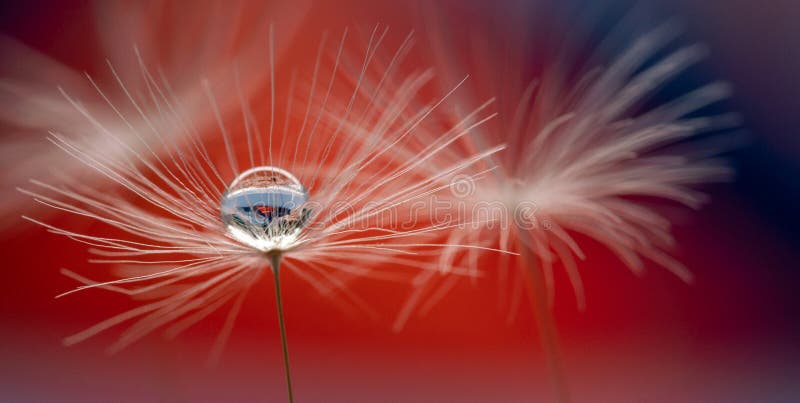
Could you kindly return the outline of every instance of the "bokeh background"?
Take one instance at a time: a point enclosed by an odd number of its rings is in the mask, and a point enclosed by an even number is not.
[[[710,45],[710,56],[678,86],[713,76],[733,83],[736,95],[724,107],[742,114],[744,144],[728,155],[739,172],[736,182],[705,187],[714,203],[697,213],[665,206],[663,211],[676,223],[677,257],[694,272],[697,281],[689,286],[655,266],[642,278],[632,275],[607,251],[590,243],[586,248],[589,259],[581,266],[589,309],[579,313],[562,277],[554,312],[561,338],[566,371],[575,402],[790,402],[800,399],[800,332],[797,290],[800,253],[800,139],[800,83],[795,76],[800,69],[800,6],[789,0],[776,0],[757,4],[746,0],[706,1],[636,1],[657,20],[673,17],[685,24],[686,38]],[[52,297],[76,285],[58,273],[59,268],[86,268],[87,253],[82,245],[23,223],[16,214],[2,217],[15,231],[2,235],[0,275],[0,401],[283,401],[285,397],[272,286],[268,278],[262,279],[248,297],[221,362],[211,369],[204,364],[225,312],[212,316],[173,342],[154,335],[112,357],[103,351],[114,338],[113,331],[67,349],[60,339],[135,304],[125,298],[96,290],[56,301]],[[483,402],[546,401],[553,398],[532,314],[526,307],[510,325],[493,281],[463,282],[425,316],[414,316],[402,333],[391,332],[392,314],[408,291],[399,285],[362,281],[352,288],[387,316],[377,320],[338,308],[295,277],[285,276],[285,303],[297,401],[339,402]],[[89,1],[2,2],[0,32],[76,69],[93,73],[102,68],[104,58],[96,28],[96,16]],[[368,27],[377,22],[390,24],[398,34],[419,27],[428,3],[343,2],[313,2],[303,13],[296,33],[301,42],[312,43],[322,29],[339,30],[345,23]],[[566,27],[603,33],[634,3],[625,1],[571,1],[548,4],[564,10],[601,9],[588,27]],[[440,7],[472,7],[472,18],[479,19],[498,5],[488,1],[442,2]],[[191,2],[177,2],[177,9],[194,7]]]

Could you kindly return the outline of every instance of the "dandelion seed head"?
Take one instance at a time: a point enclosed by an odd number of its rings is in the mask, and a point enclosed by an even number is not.
[[[287,171],[276,167],[266,166],[252,168],[242,173],[233,180],[223,195],[221,202],[221,216],[231,237],[245,245],[266,253],[275,252],[280,253],[289,249],[298,243],[298,235],[311,216],[311,210],[306,204],[310,195],[297,178]]]
[[[501,139],[508,148],[486,159],[492,169],[468,194],[455,190],[446,195],[471,221],[485,224],[462,231],[450,231],[446,243],[483,243],[519,253],[518,258],[503,257],[494,264],[501,290],[501,304],[508,307],[510,321],[516,316],[524,294],[522,284],[528,271],[544,278],[540,293],[551,306],[555,302],[555,270],[565,271],[579,309],[587,306],[579,266],[590,257],[583,251],[587,237],[609,249],[624,267],[639,275],[651,264],[664,268],[689,283],[693,274],[671,254],[675,241],[670,220],[646,200],[659,199],[698,209],[709,200],[696,186],[729,179],[733,171],[719,155],[734,143],[724,132],[739,125],[736,113],[719,112],[717,103],[730,97],[730,86],[723,82],[711,82],[662,101],[659,91],[674,83],[707,55],[703,45],[681,43],[680,28],[670,21],[644,31],[634,29],[616,52],[599,47],[585,63],[579,51],[568,47],[554,52],[543,46],[538,53],[545,61],[540,65],[530,61],[529,37],[524,27],[508,23],[508,33],[487,25],[474,41],[459,42],[440,28],[449,21],[444,17],[430,25],[432,56],[452,82],[467,72],[478,72],[470,84],[471,94],[461,97],[453,117],[460,118],[489,94],[495,96],[499,118],[473,131],[449,156],[456,159]],[[424,274],[395,323],[396,330],[402,328],[413,310],[423,314],[446,295],[457,281]],[[474,251],[447,251],[439,255],[442,268],[462,261],[475,272],[481,263]],[[566,34],[562,43],[581,43],[584,39]],[[479,219],[499,215],[501,221]],[[479,74],[503,70],[506,74]],[[543,33],[553,29],[543,24]],[[500,10],[499,18],[509,17]],[[621,25],[617,30],[633,28]]]
[[[131,138],[74,101],[69,104],[105,139],[129,152],[128,157],[116,158],[71,131],[52,130],[50,140],[57,148],[121,189],[113,193],[71,177],[61,186],[34,179],[35,190],[20,189],[46,207],[104,224],[83,232],[57,227],[37,218],[25,217],[53,232],[92,246],[93,263],[127,268],[117,279],[102,282],[66,269],[63,273],[83,285],[60,296],[94,288],[147,300],[145,304],[112,317],[66,339],[66,344],[78,343],[108,329],[132,322],[110,349],[117,352],[161,327],[172,338],[225,305],[233,303],[212,355],[220,354],[247,291],[268,269],[293,275],[346,309],[357,308],[374,317],[374,308],[348,288],[355,277],[406,282],[420,270],[439,273],[441,267],[413,257],[435,253],[435,249],[494,249],[479,243],[453,245],[434,242],[459,224],[454,216],[435,219],[433,198],[447,190],[447,179],[465,172],[505,146],[494,143],[431,171],[426,162],[439,158],[475,128],[494,117],[484,104],[466,117],[443,128],[440,123],[449,115],[444,106],[463,82],[445,91],[429,94],[434,74],[403,61],[412,43],[410,33],[387,59],[378,52],[389,29],[375,26],[364,51],[350,52],[346,28],[339,41],[322,40],[297,71],[292,68],[286,88],[276,76],[274,31],[270,29],[267,95],[251,98],[242,87],[243,80],[234,69],[235,94],[239,101],[238,113],[226,113],[212,81],[200,81],[208,114],[182,113],[185,102],[198,100],[175,93],[139,59],[138,65],[149,86],[142,97],[130,92],[122,77],[112,83],[122,89],[135,112],[126,113],[97,85],[98,95],[126,128],[134,116],[146,123],[143,129],[131,124]],[[217,130],[200,130],[192,124],[194,118],[205,120],[214,119]],[[476,272],[448,266],[447,272],[476,277]],[[167,129],[186,133],[182,141],[162,135]],[[269,113],[259,119],[258,107],[267,102]],[[413,156],[397,152],[414,144]],[[425,133],[436,131],[440,134],[429,142]]]

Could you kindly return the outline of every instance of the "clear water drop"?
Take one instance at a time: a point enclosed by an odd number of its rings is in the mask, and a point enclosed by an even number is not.
[[[288,249],[295,243],[301,230],[310,217],[311,211],[307,206],[308,193],[296,177],[282,169],[269,166],[263,166],[250,169],[242,173],[233,180],[221,199],[221,217],[232,237],[249,246],[265,252]]]

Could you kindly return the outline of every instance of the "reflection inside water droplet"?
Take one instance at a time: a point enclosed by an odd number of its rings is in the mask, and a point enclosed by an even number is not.
[[[292,246],[296,241],[301,229],[307,222],[311,212],[307,207],[308,193],[296,177],[284,170],[274,167],[265,166],[248,169],[233,180],[224,194],[221,203],[221,218],[226,225],[230,235],[244,244],[263,251],[284,250]]]

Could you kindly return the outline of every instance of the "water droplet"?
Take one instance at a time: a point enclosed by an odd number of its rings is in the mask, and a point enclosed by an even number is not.
[[[231,236],[247,245],[263,251],[284,250],[292,246],[297,240],[298,235],[310,216],[311,211],[306,205],[308,193],[296,177],[283,169],[267,166],[248,169],[233,180],[224,194],[221,203],[221,216]]]

